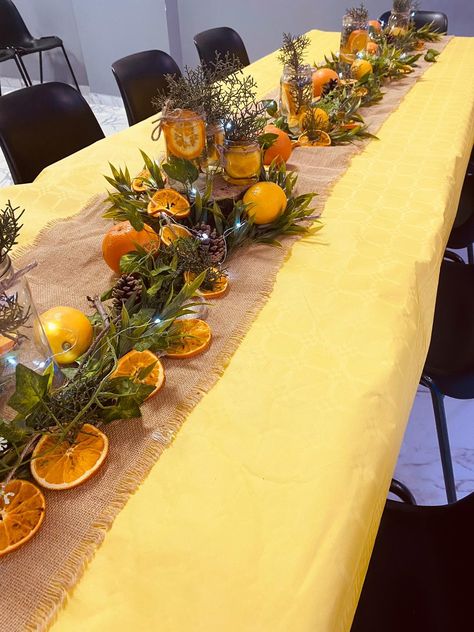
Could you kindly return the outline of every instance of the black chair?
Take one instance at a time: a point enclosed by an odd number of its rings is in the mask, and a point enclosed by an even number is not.
[[[474,250],[473,246],[474,238],[474,165],[470,160],[467,170],[461,193],[456,219],[447,244],[448,248],[460,249],[467,248],[468,260],[469,264],[474,264]]]
[[[444,402],[445,396],[461,399],[474,399],[474,266],[467,264],[456,254],[446,251],[444,260],[441,267],[431,341],[421,380],[421,384],[430,390],[433,406],[439,445],[448,502],[456,502],[456,493]]]
[[[47,166],[103,138],[104,135],[90,107],[81,94],[67,84],[53,82],[20,89],[0,97],[0,143],[15,184],[30,182]]]
[[[124,103],[129,125],[137,123],[155,114],[156,110],[152,104],[152,100],[156,95],[158,91],[167,91],[166,75],[181,76],[181,71],[173,58],[164,51],[156,50],[150,50],[130,55],[120,59],[112,64],[112,71],[116,80]]]
[[[216,53],[220,54],[224,58],[227,54],[231,57],[236,57],[240,60],[242,67],[248,66],[250,62],[245,46],[239,34],[233,29],[229,27],[219,27],[200,32],[194,36],[194,41],[201,63],[208,65],[212,65],[216,60]]]
[[[19,71],[21,77],[26,87],[29,83],[25,75],[24,75],[22,66],[18,57],[14,49],[0,49],[0,63],[10,60],[14,60],[16,64]],[[0,96],[1,94],[1,84],[0,86]]]
[[[403,631],[430,632],[460,632],[472,628],[472,570],[474,566],[474,547],[472,541],[474,522],[474,493],[457,503],[443,506],[415,506],[393,501],[387,501],[352,627],[350,632],[399,632]]]
[[[14,48],[22,68],[23,73],[27,79],[28,84],[33,85],[22,59],[24,56],[35,53],[39,53],[40,82],[43,83],[43,67],[42,52],[61,47],[62,51],[77,90],[79,91],[79,86],[62,41],[59,37],[53,36],[34,38],[29,31],[18,10],[11,0],[0,0],[0,48]]]
[[[412,11],[411,16],[416,28],[419,29],[428,24],[433,23],[434,29],[441,33],[447,33],[448,29],[448,18],[445,13],[432,11]],[[386,11],[380,16],[379,20],[384,28],[388,25],[388,21],[392,12]]]

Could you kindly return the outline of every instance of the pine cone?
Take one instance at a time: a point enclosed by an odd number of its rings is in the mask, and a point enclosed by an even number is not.
[[[113,307],[116,312],[120,312],[124,303],[133,295],[135,295],[135,302],[140,300],[142,288],[141,281],[131,274],[123,274],[117,281],[112,290]]]
[[[203,253],[209,257],[212,264],[217,264],[223,261],[226,255],[226,245],[225,238],[217,233],[217,230],[206,224],[199,224],[194,228],[196,236],[200,239],[200,248],[203,252]]]
[[[338,80],[336,79],[331,79],[323,85],[321,93],[321,96],[324,97],[326,96],[336,88],[338,84]]]

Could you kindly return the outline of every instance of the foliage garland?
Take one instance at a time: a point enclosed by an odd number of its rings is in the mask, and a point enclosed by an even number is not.
[[[277,244],[280,236],[301,234],[322,227],[318,221],[309,229],[309,221],[317,219],[311,206],[315,194],[295,195],[296,174],[287,172],[285,166],[273,163],[267,171],[262,170],[261,179],[279,184],[285,191],[288,202],[285,210],[274,223],[261,226],[252,221],[242,200],[235,202],[230,212],[225,212],[212,197],[212,180],[208,179],[204,192],[200,193],[194,186],[199,174],[193,163],[174,157],[161,166],[142,151],[147,175],[144,179],[148,190],[138,193],[134,191],[129,170],[111,166],[112,176],[105,176],[114,190],[108,194],[110,206],[104,216],[117,220],[127,220],[139,231],[146,223],[156,230],[173,220],[164,216],[152,217],[146,210],[152,193],[165,187],[166,176],[182,182],[191,203],[191,214],[183,223],[190,231],[191,237],[177,240],[154,255],[141,249],[121,259],[121,272],[134,276],[141,285],[140,299],[133,295],[124,302],[120,314],[113,308],[111,289],[102,296],[90,299],[96,311],[91,318],[94,328],[94,339],[90,348],[74,367],[63,369],[66,379],[61,386],[55,387],[53,365],[42,375],[22,365],[17,366],[15,391],[8,403],[18,414],[13,420],[0,419],[0,477],[9,480],[13,474],[28,477],[27,467],[35,442],[44,434],[54,434],[60,440],[73,438],[86,421],[99,424],[140,416],[140,406],[153,388],[125,378],[112,378],[118,359],[133,348],[164,353],[181,335],[175,324],[176,319],[195,312],[197,290],[212,284],[215,275],[226,274],[222,263],[210,265],[201,252],[197,227],[201,222],[210,223],[225,240],[229,257],[242,245],[256,243]],[[312,106],[324,109],[330,120],[329,135],[333,144],[341,144],[370,136],[358,110],[362,106],[372,105],[382,98],[382,84],[389,79],[397,79],[411,72],[422,53],[410,54],[425,42],[437,41],[441,37],[428,26],[418,30],[413,27],[396,39],[387,29],[373,37],[379,47],[379,56],[362,54],[372,64],[373,72],[356,81],[341,81]],[[16,242],[21,214],[9,204],[0,215],[0,252],[4,255]],[[340,71],[341,63],[337,55],[326,57],[322,66]],[[276,116],[275,124],[285,130],[286,123],[275,111],[274,103],[264,106]],[[299,64],[306,46],[303,39],[300,43],[295,57]],[[434,62],[438,51],[428,50],[424,58]],[[263,112],[262,106],[255,105],[258,116],[260,126]],[[253,87],[247,82],[242,89],[249,95]],[[185,279],[184,271],[193,271],[193,280]],[[233,111],[237,116],[251,106],[248,102],[243,109]],[[229,81],[235,85],[237,70]],[[251,135],[259,132],[256,128],[245,132]],[[286,43],[288,55],[291,47],[289,39]],[[216,63],[221,72],[224,65]],[[234,63],[226,60],[227,68]]]

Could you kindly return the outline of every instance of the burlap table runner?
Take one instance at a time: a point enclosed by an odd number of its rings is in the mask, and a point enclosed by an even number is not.
[[[111,441],[109,456],[98,474],[85,484],[71,491],[46,493],[47,511],[43,526],[31,542],[0,561],[0,607],[2,632],[17,632],[46,629],[69,591],[75,584],[117,514],[171,441],[192,408],[225,370],[226,365],[256,315],[269,296],[277,273],[294,240],[286,239],[282,249],[260,246],[240,251],[228,263],[230,274],[230,292],[224,299],[214,302],[207,319],[213,331],[213,343],[205,354],[186,361],[164,359],[167,385],[157,396],[143,406],[143,419],[115,422],[106,429]],[[61,303],[87,310],[86,295],[99,294],[110,285],[110,272],[101,257],[101,239],[110,224],[101,218],[105,207],[103,196],[97,196],[74,218],[57,222],[43,231],[34,245],[15,261],[17,268],[37,259],[39,266],[28,277],[39,311]],[[347,168],[351,157],[363,149],[364,144],[329,148],[300,148],[294,151],[288,166],[299,171],[298,193],[317,191],[316,207],[322,211],[332,185]],[[378,105],[363,112],[374,134],[429,65],[421,59],[415,73],[385,87],[385,99]],[[441,50],[450,38],[445,38],[435,47]]]

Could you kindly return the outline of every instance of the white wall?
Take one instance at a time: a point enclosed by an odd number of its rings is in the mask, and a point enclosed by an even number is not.
[[[118,94],[115,80],[110,69],[112,63],[123,56],[148,49],[159,49],[169,52],[169,46],[165,7],[165,0],[72,0],[78,30],[82,46],[84,63],[86,67],[91,91],[109,94]]]
[[[122,56],[151,48],[158,48],[171,53],[179,64],[195,65],[198,61],[192,37],[200,31],[217,26],[231,26],[240,32],[252,61],[278,48],[281,43],[282,32],[302,33],[311,29],[340,30],[342,16],[347,6],[357,4],[360,0],[14,0],[33,36],[58,35],[63,39],[80,84],[89,85],[92,91],[110,94],[119,94],[110,69],[111,63]],[[449,31],[454,34],[474,36],[474,0],[423,0],[420,8],[445,11],[449,18]],[[61,52],[56,50],[44,53],[45,77],[50,80],[70,81]],[[391,6],[391,0],[366,0],[365,4],[374,19]],[[38,55],[33,55],[25,60],[33,78],[38,79]],[[12,61],[0,65],[0,75],[17,77],[18,73]]]
[[[87,86],[87,74],[83,59],[82,48],[72,4],[72,0],[15,0],[16,5],[33,36],[37,37],[51,35],[56,35],[63,39],[65,47],[79,83]],[[60,48],[43,53],[45,80],[72,81]],[[39,79],[38,54],[24,57],[25,63],[32,79]],[[0,65],[0,72],[2,76],[18,77],[18,72],[15,63],[10,61]]]
[[[302,33],[314,28],[337,31],[341,29],[341,20],[347,6],[359,4],[359,0],[177,0],[182,47],[183,63],[189,65],[196,65],[198,59],[193,42],[193,35],[206,29],[218,26],[229,26],[238,31],[245,43],[251,61],[271,52],[280,46],[283,32]],[[474,36],[474,0],[426,0],[420,3],[420,9],[439,10],[445,12],[449,19],[449,33]],[[374,20],[393,5],[391,0],[365,0],[365,5]]]

